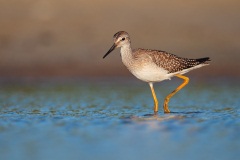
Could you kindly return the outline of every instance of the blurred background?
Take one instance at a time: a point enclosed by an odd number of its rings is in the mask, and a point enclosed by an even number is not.
[[[173,0],[150,0],[146,1],[128,0],[115,1],[107,0],[92,1],[74,0],[10,0],[0,0],[0,77],[92,77],[107,76],[132,76],[121,62],[119,50],[115,50],[110,56],[103,60],[102,56],[106,53],[113,43],[112,36],[118,31],[123,30],[128,32],[131,36],[133,48],[139,48],[158,49],[167,51],[183,57],[193,58],[197,58],[209,56],[212,60],[211,65],[193,72],[190,74],[205,77],[230,77],[235,78],[240,76],[239,68],[240,52],[240,1],[236,0],[207,0],[196,1],[188,0],[183,1]]]

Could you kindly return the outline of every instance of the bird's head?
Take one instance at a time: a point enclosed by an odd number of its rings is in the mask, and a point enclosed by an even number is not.
[[[131,42],[130,39],[129,34],[127,32],[123,31],[120,31],[116,33],[113,37],[114,44],[112,46],[108,51],[103,57],[104,58],[109,54],[116,48],[127,46],[129,46]]]

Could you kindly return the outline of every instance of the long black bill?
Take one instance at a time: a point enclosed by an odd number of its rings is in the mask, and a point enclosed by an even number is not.
[[[104,58],[116,48],[116,47],[115,43],[114,43],[107,53],[102,57]]]

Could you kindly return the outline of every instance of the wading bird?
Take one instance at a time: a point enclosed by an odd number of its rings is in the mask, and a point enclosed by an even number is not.
[[[116,48],[121,48],[120,52],[123,63],[132,74],[139,79],[148,83],[150,87],[152,94],[154,102],[154,113],[158,113],[158,101],[153,87],[153,83],[158,82],[169,79],[174,76],[183,79],[183,83],[179,86],[171,93],[165,98],[163,108],[165,113],[170,113],[168,106],[169,101],[172,96],[186,85],[188,84],[189,78],[182,75],[190,71],[210,64],[207,62],[210,61],[209,57],[194,59],[183,58],[167,52],[159,50],[141,49],[142,48],[132,50],[131,45],[131,41],[128,33],[124,31],[118,31],[113,37],[114,43],[107,53],[102,57],[104,58]]]

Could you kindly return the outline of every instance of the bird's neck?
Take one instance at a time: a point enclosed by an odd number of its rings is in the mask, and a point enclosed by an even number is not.
[[[131,64],[133,60],[133,55],[132,50],[130,45],[131,44],[122,46],[120,51],[121,53],[122,63],[123,61],[124,65],[128,67],[130,64],[131,66]]]

